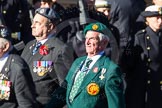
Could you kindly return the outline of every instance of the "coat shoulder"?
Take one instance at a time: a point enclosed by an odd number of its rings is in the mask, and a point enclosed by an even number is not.
[[[11,54],[12,58],[11,60],[12,64],[12,65],[16,65],[20,67],[24,67],[25,66],[26,68],[27,65],[24,60],[21,56],[15,54]]]
[[[144,29],[143,29],[139,31],[135,34],[135,37],[142,37],[146,34],[146,30]]]

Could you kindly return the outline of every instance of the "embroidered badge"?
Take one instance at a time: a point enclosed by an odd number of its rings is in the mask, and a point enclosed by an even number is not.
[[[45,55],[49,54],[49,50],[47,45],[44,45],[40,46],[39,52],[41,55]]]
[[[90,83],[87,87],[87,90],[88,94],[93,95],[97,95],[99,93],[100,89],[98,84],[94,83]]]
[[[106,69],[104,67],[101,71],[101,75],[98,77],[102,80],[105,78],[104,73],[105,75]]]
[[[45,11],[45,9],[41,9],[40,12],[42,15]]]
[[[36,72],[38,76],[44,76],[47,72],[51,72],[53,67],[53,62],[51,61],[34,61],[33,64],[33,71],[35,74]]]
[[[96,24],[95,24],[92,26],[92,30],[96,30],[100,27]]]
[[[162,14],[162,7],[159,7],[158,11],[161,16]]]

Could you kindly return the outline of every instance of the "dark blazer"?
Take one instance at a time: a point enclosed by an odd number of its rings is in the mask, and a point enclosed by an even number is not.
[[[88,74],[85,77],[73,101],[71,103],[69,100],[70,91],[71,91],[76,74],[80,68],[81,64],[85,61],[87,56],[83,56],[85,57],[81,57],[75,60],[69,71],[65,82],[62,86],[62,88],[59,88],[55,93],[53,96],[52,100],[50,102],[46,107],[47,108],[61,108],[65,103],[65,96],[66,94],[66,99],[67,107],[70,108],[125,108],[123,88],[122,77],[121,79],[122,74],[120,71],[118,66],[111,61],[108,57],[104,56],[101,57],[94,65],[90,70]],[[103,74],[103,78],[101,77]]]
[[[61,41],[55,37],[52,37],[46,41],[44,45],[48,46],[48,49],[49,51],[47,55],[41,55],[39,52],[39,51],[34,55],[32,55],[32,52],[35,46],[36,40],[34,40],[28,43],[25,48],[21,56],[23,57],[28,64],[29,65],[33,80],[35,84],[35,87],[37,95],[37,100],[42,106],[40,106],[40,108],[47,103],[51,98],[52,94],[55,90],[55,89],[59,87],[59,85],[63,82],[66,75],[73,61],[73,49],[65,44]],[[47,70],[47,71],[44,75],[40,76],[39,77],[38,72],[34,72],[33,69],[34,69],[34,65],[33,62],[36,61],[52,61],[52,63],[51,68]],[[40,51],[40,48],[39,49]]]
[[[162,102],[161,104],[162,98],[162,88],[161,90],[162,84],[162,56],[161,58],[162,50],[161,38],[162,34],[154,32],[150,27],[147,27],[147,28],[138,32],[135,36],[135,40],[132,48],[131,49],[132,54],[126,57],[129,57],[125,59],[125,61],[129,60],[129,62],[125,63],[127,68],[126,75],[127,88],[126,89],[126,102],[127,108],[151,108],[155,107],[158,108],[162,107]]]
[[[23,59],[20,56],[14,55],[11,54],[7,60],[7,61],[4,66],[1,73],[5,76],[8,77],[9,81],[13,82],[12,83],[11,88],[11,92],[9,100],[1,100],[0,103],[0,108],[36,108],[35,103],[36,102],[34,98],[34,94],[31,93],[33,85],[31,78],[31,77],[28,66],[27,65]]]

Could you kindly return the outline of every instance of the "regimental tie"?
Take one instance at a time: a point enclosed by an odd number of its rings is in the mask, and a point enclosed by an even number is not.
[[[41,45],[42,45],[41,42],[37,42],[35,47],[32,52],[33,54],[34,55],[38,50]]]
[[[91,64],[92,60],[91,59],[87,59],[86,62],[87,63],[83,63],[86,65],[83,65],[83,69],[82,67],[81,71],[77,77],[77,79],[75,80],[71,90],[69,98],[70,102],[72,102],[78,90],[81,85],[84,78],[86,74],[89,69],[89,65]]]

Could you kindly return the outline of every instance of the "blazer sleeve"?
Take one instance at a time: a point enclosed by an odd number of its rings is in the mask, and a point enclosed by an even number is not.
[[[57,77],[59,81],[60,86],[64,81],[69,69],[70,69],[72,63],[74,59],[73,54],[73,49],[69,46],[65,44],[65,45],[62,46],[64,47],[61,47],[57,54],[58,54],[56,58],[55,64],[54,67]]]
[[[124,94],[123,89],[123,83],[122,78],[121,74],[122,75],[118,67],[116,65],[115,67],[110,65],[110,67],[108,71],[109,74],[108,74],[106,82],[105,89],[106,94],[108,103],[108,108],[125,108]]]
[[[29,72],[28,68],[21,66],[23,67],[21,67],[17,65],[15,65],[16,72],[14,84],[14,89],[16,97],[18,103],[18,107],[21,108],[36,108],[36,103],[33,89],[34,90],[33,88],[32,90],[33,85],[31,84],[33,84],[30,78],[32,77],[28,74]]]

